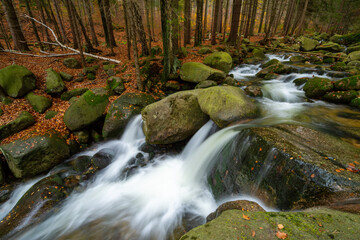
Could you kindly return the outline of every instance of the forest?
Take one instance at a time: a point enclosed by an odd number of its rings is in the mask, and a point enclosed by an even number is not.
[[[95,239],[176,239],[356,239],[360,226],[360,0],[10,0],[0,0],[0,239]]]

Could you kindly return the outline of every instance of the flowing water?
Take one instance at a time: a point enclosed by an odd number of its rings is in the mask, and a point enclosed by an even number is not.
[[[215,200],[207,182],[207,177],[222,150],[241,130],[246,128],[295,121],[299,121],[299,116],[307,115],[314,119],[313,124],[322,124],[329,122],[338,122],[342,119],[337,112],[353,112],[346,107],[325,103],[321,101],[307,102],[301,86],[297,87],[293,82],[296,78],[319,76],[316,72],[307,71],[309,73],[283,75],[275,79],[261,82],[263,95],[258,101],[261,106],[264,117],[249,123],[226,128],[219,131],[211,120],[201,128],[192,138],[181,153],[177,155],[164,155],[158,156],[144,167],[136,169],[130,176],[122,174],[127,165],[139,154],[147,157],[147,153],[141,151],[141,146],[146,142],[141,127],[142,121],[140,116],[135,117],[128,125],[121,139],[101,144],[80,155],[92,156],[103,149],[113,149],[116,153],[110,165],[101,171],[79,191],[73,193],[68,197],[57,211],[40,223],[23,229],[17,228],[15,234],[10,236],[14,239],[94,239],[169,239],[174,231],[184,225],[184,221],[196,225],[204,223],[206,216],[216,209],[218,205],[226,201],[244,199],[258,202],[265,210],[272,211],[276,210],[266,206],[255,196],[238,195]],[[35,179],[19,187],[8,201],[3,204],[0,209],[0,216],[3,218],[30,187],[40,179]],[[257,65],[242,65],[231,72],[236,79],[252,80],[257,72],[261,71],[261,64]],[[277,59],[283,62],[287,60],[284,56],[268,55],[268,59]],[[317,111],[322,113],[320,119],[315,118]],[[244,149],[248,147],[244,141]],[[262,179],[256,180],[260,183]],[[264,173],[268,170],[264,168]]]

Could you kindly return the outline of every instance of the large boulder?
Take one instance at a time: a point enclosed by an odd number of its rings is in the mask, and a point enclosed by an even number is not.
[[[124,93],[125,87],[123,81],[120,77],[117,77],[113,76],[109,78],[108,77],[107,84],[108,89],[109,89],[117,95],[120,95],[123,91]]]
[[[355,61],[360,60],[360,51],[353,51],[355,52],[351,52],[348,56],[348,60],[349,62],[351,61]]]
[[[357,44],[350,46],[346,49],[346,53],[348,54],[352,52],[359,51],[360,51],[360,43],[358,44]]]
[[[255,118],[258,114],[258,109],[254,102],[247,96],[245,94],[243,90],[237,87],[227,86],[218,86],[205,89],[199,92],[198,96],[198,100],[201,110],[208,115],[221,128],[225,127],[231,123],[236,121],[240,121]]]
[[[34,74],[26,68],[22,66],[16,65],[11,65],[0,70],[0,85],[6,93],[8,95],[15,98],[24,96],[24,95],[36,88],[36,78]]]
[[[267,67],[263,69],[256,74],[256,76],[260,78],[264,78],[267,74],[286,74],[297,71],[296,70],[296,69],[292,67],[279,63],[278,64],[274,64]]]
[[[332,42],[328,42],[323,44],[322,44],[316,47],[317,50],[323,50],[328,52],[332,52],[336,53],[337,52],[341,52],[345,50],[346,49],[337,43]]]
[[[18,117],[14,120],[4,125],[0,126],[0,140],[1,140],[14,134],[28,127],[33,125],[35,122],[35,120],[32,115],[28,112],[24,111],[25,112],[21,112]]]
[[[47,171],[56,165],[65,160],[70,156],[70,150],[64,139],[58,136],[57,132],[51,132],[49,133],[29,138],[25,140],[17,140],[8,144],[0,146],[0,148],[4,155],[10,169],[16,178],[20,178],[31,177]]]
[[[318,98],[323,96],[327,92],[331,91],[333,88],[333,86],[332,82],[328,79],[327,78],[323,78],[315,77],[316,78],[309,79],[304,86],[303,89],[305,92],[306,97],[311,98]]]
[[[307,239],[354,239],[354,236],[357,236],[360,225],[360,216],[356,214],[347,213],[323,208],[323,209],[308,210],[303,212],[250,212],[238,210],[229,210],[222,213],[219,217],[212,221],[193,229],[182,236],[180,240],[184,240],[195,239],[199,240],[220,239],[271,239],[275,240],[284,239],[294,239],[298,240]]]
[[[125,93],[119,97],[111,104],[106,116],[102,132],[103,138],[112,138],[120,136],[130,119],[141,112],[144,107],[156,101],[154,99],[151,95],[143,93]]]
[[[231,70],[232,66],[232,57],[226,52],[216,52],[208,56],[204,59],[203,63],[213,68],[218,69],[226,73],[227,73]]]
[[[227,75],[222,71],[212,68],[204,64],[197,62],[188,62],[183,64],[180,70],[180,76],[183,81],[189,82],[198,83],[202,81],[209,80],[219,81],[224,79]]]
[[[310,51],[314,50],[319,43],[317,40],[315,40],[305,37],[300,37],[299,42],[300,40],[301,48],[304,51]]]
[[[258,196],[270,206],[285,210],[292,209],[300,209],[317,205],[326,204],[349,198],[355,198],[360,196],[360,179],[357,162],[360,156],[360,149],[345,138],[341,138],[300,125],[282,125],[277,126],[252,128],[241,131],[237,137],[233,139],[231,149],[239,149],[231,154],[225,149],[221,156],[220,161],[210,173],[209,182],[216,197],[243,192],[251,192]],[[333,132],[342,132],[343,136],[353,136],[352,130],[334,126]]]
[[[64,115],[64,121],[67,127],[72,131],[78,130],[86,127],[90,125],[100,119],[104,114],[107,106],[109,102],[106,92],[97,93],[93,91],[89,90],[83,94],[77,101],[73,102],[70,106],[66,111]]]
[[[36,112],[43,113],[49,108],[50,108],[52,104],[52,100],[44,96],[33,94],[35,93],[31,92],[27,94],[25,98],[29,101],[30,104]]]
[[[334,84],[334,88],[337,90],[345,90],[343,91],[350,90],[360,90],[360,75],[355,75],[357,76],[353,76],[345,78],[341,80],[335,82]]]
[[[204,113],[202,111],[198,102],[198,93],[203,90],[192,90],[188,91],[184,91],[173,94],[155,103],[149,105],[144,108],[141,113],[144,122],[143,127],[144,133],[146,137],[146,141],[151,144],[168,144],[177,142],[188,139],[190,137],[208,121],[208,116]]]
[[[306,61],[306,60],[303,56],[297,55],[299,56],[293,56],[290,58],[290,62],[295,63],[302,63]]]
[[[266,68],[272,65],[280,64],[280,61],[276,59],[273,59],[269,61],[262,65],[263,68]]]
[[[62,92],[66,89],[66,87],[59,73],[58,73],[51,68],[50,68],[45,71],[47,72],[46,79],[46,87],[45,91],[50,94],[58,94]]]
[[[354,99],[358,96],[358,92],[354,90],[350,90],[348,91],[343,91],[327,92],[323,97],[323,99],[329,102],[337,103],[342,104],[348,104]]]

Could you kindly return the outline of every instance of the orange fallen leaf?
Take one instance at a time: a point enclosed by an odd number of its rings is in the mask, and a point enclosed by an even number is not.
[[[311,176],[309,177],[314,178],[315,176],[315,174],[311,174]]]
[[[288,236],[288,234],[283,232],[278,231],[276,234],[276,237],[280,239],[286,239]]]
[[[259,227],[259,229],[263,229],[263,227]]]
[[[246,220],[250,220],[250,217],[244,214],[243,213],[242,218]]]
[[[278,224],[278,229],[280,230],[284,228],[284,225],[282,224]]]
[[[347,164],[352,167],[354,167],[356,166],[352,163]]]
[[[255,231],[252,231],[252,237],[255,237],[255,233],[256,235]]]
[[[356,161],[354,161],[355,164],[360,165],[360,163]]]

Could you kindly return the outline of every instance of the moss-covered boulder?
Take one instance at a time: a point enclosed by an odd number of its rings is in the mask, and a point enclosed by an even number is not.
[[[58,94],[62,92],[66,89],[66,87],[59,73],[58,73],[51,68],[50,68],[45,71],[47,72],[46,79],[46,87],[45,91],[50,94]]]
[[[269,61],[262,65],[263,68],[266,68],[272,65],[280,64],[280,61],[276,59],[273,59]]]
[[[113,76],[107,79],[107,88],[111,90],[111,91],[117,95],[119,95],[123,93],[125,91],[125,87],[122,78]]]
[[[272,74],[286,74],[291,73],[296,71],[296,69],[292,67],[280,63],[278,64],[270,65],[270,66],[263,69],[256,74],[256,76],[260,78],[264,78],[267,74],[271,73]]]
[[[198,102],[198,93],[205,90],[191,90],[189,91],[184,91],[173,94],[155,103],[146,106],[141,112],[144,123],[143,124],[143,130],[146,137],[146,141],[151,144],[168,144],[177,142],[188,139],[190,137],[208,121],[209,117],[204,113],[202,111]]]
[[[31,177],[47,171],[56,165],[65,160],[70,156],[70,150],[64,139],[58,136],[57,132],[52,132],[47,134],[33,137],[25,140],[17,140],[8,144],[0,146],[0,148],[4,155],[10,169],[16,178],[20,178]]]
[[[27,127],[31,126],[35,123],[35,119],[33,117],[29,112],[24,111],[19,114],[19,115],[16,119],[4,125],[0,126],[0,140],[1,140],[14,134],[22,130],[27,128]]]
[[[354,98],[350,103],[350,106],[360,109],[360,97],[356,97],[358,98]]]
[[[49,108],[50,108],[52,104],[52,100],[46,97],[39,95],[37,95],[32,92],[31,92],[27,94],[25,98],[29,101],[30,104],[36,112],[43,113]]]
[[[293,56],[290,58],[290,62],[295,63],[302,63],[306,61],[306,60],[303,56],[297,55],[299,56]]]
[[[195,90],[196,89],[208,88],[211,87],[219,85],[214,81],[210,80],[205,80],[207,81],[203,81],[199,83],[195,86]]]
[[[360,75],[355,75],[357,76],[353,76],[345,78],[341,80],[335,82],[334,85],[334,89],[339,90],[344,90],[342,91],[351,90],[360,90]]]
[[[355,67],[360,68],[360,60],[355,60],[357,61],[351,61],[347,63],[347,66],[350,67]]]
[[[323,97],[324,100],[335,103],[345,104],[349,104],[353,99],[357,97],[358,93],[358,92],[354,90],[350,90],[348,91],[343,91],[327,92]]]
[[[300,41],[301,50],[306,51],[310,51],[314,50],[319,43],[317,40],[315,40],[305,37],[300,37],[299,41]]]
[[[109,139],[107,138],[112,138],[119,137],[122,133],[130,119],[136,115],[140,113],[143,108],[148,105],[155,102],[154,98],[151,95],[143,93],[125,93],[119,97],[111,104],[106,116],[102,132],[103,137]]]
[[[306,84],[307,82],[310,78],[304,77],[306,78],[299,78],[294,80],[293,82],[296,86],[300,86]]]
[[[275,240],[282,239],[294,239],[298,240],[309,239],[354,239],[360,226],[360,216],[356,214],[352,214],[328,209],[320,209],[316,210],[310,210],[303,212],[249,212],[238,210],[231,210],[223,212],[219,217],[212,221],[193,229],[181,237],[181,240],[187,240],[194,239],[198,240],[221,239],[271,239]],[[279,229],[279,224],[282,224],[283,229]]]
[[[231,70],[232,66],[232,57],[226,52],[216,52],[208,56],[204,59],[203,63],[213,68],[218,69],[226,73],[227,73]]]
[[[212,53],[213,52],[210,48],[206,47],[201,48],[198,52],[198,53],[202,55]]]
[[[346,53],[348,54],[352,52],[359,51],[360,51],[360,43],[350,46],[346,49]]]
[[[313,98],[317,98],[321,97],[326,94],[325,93],[330,91],[333,89],[333,85],[331,81],[330,80],[325,78],[320,78],[316,77],[308,80],[304,86],[303,89],[305,92],[306,97]]]
[[[55,111],[47,111],[45,114],[45,119],[49,120],[50,119],[51,119],[57,115],[59,113]]]
[[[239,88],[230,86],[218,86],[205,89],[199,92],[198,96],[198,100],[201,110],[208,115],[221,128],[225,127],[231,123],[236,121],[240,121],[255,118],[258,114],[258,109],[257,107],[248,96],[246,96],[243,90]]]
[[[100,119],[104,114],[107,106],[109,102],[107,92],[98,93],[94,93],[96,92],[89,90],[83,94],[77,101],[73,102],[70,106],[66,111],[64,115],[64,121],[67,127],[72,131],[78,130],[86,127],[90,125]]]
[[[360,60],[360,51],[353,51],[355,52],[351,52],[348,56],[348,59],[346,60],[351,61],[356,61]]]
[[[63,80],[69,82],[73,80],[73,76],[70,74],[63,72],[59,72],[59,74]]]
[[[259,86],[247,86],[244,90],[247,95],[254,97],[262,97],[263,95],[262,90],[261,92],[261,87]]]
[[[219,81],[223,80],[226,76],[226,74],[222,71],[212,68],[204,64],[197,62],[188,62],[183,64],[180,70],[180,76],[183,81],[189,82],[198,83],[202,81],[209,80]]]
[[[24,95],[36,88],[36,78],[34,74],[26,68],[22,66],[16,65],[11,65],[0,70],[0,85],[7,95],[15,98],[24,96]]]
[[[335,52],[333,53],[341,52],[345,50],[346,49],[337,43],[331,42],[326,42],[328,43],[324,43],[316,47],[317,50],[321,50],[329,52]]]
[[[264,60],[266,57],[264,53],[263,49],[257,48],[255,48],[252,52],[254,58],[258,60],[259,61]]]
[[[63,62],[66,67],[73,69],[79,69],[81,68],[81,64],[80,63],[77,59],[73,58],[65,58]]]
[[[75,89],[65,92],[61,95],[61,100],[65,101],[69,101],[72,97],[80,96],[89,90],[87,89],[89,88],[75,88]]]
[[[220,157],[221,161],[214,168],[210,174],[209,182],[216,197],[243,192],[253,192],[269,205],[285,210],[292,209],[301,209],[317,205],[327,204],[344,199],[360,196],[360,177],[357,171],[356,161],[360,156],[360,149],[351,143],[350,134],[343,133],[344,139],[300,125],[278,125],[271,127],[251,128],[240,132],[228,147],[224,149]],[[239,149],[231,154],[229,154],[230,149]],[[334,126],[333,131],[342,131]],[[250,146],[244,149],[244,144]]]

